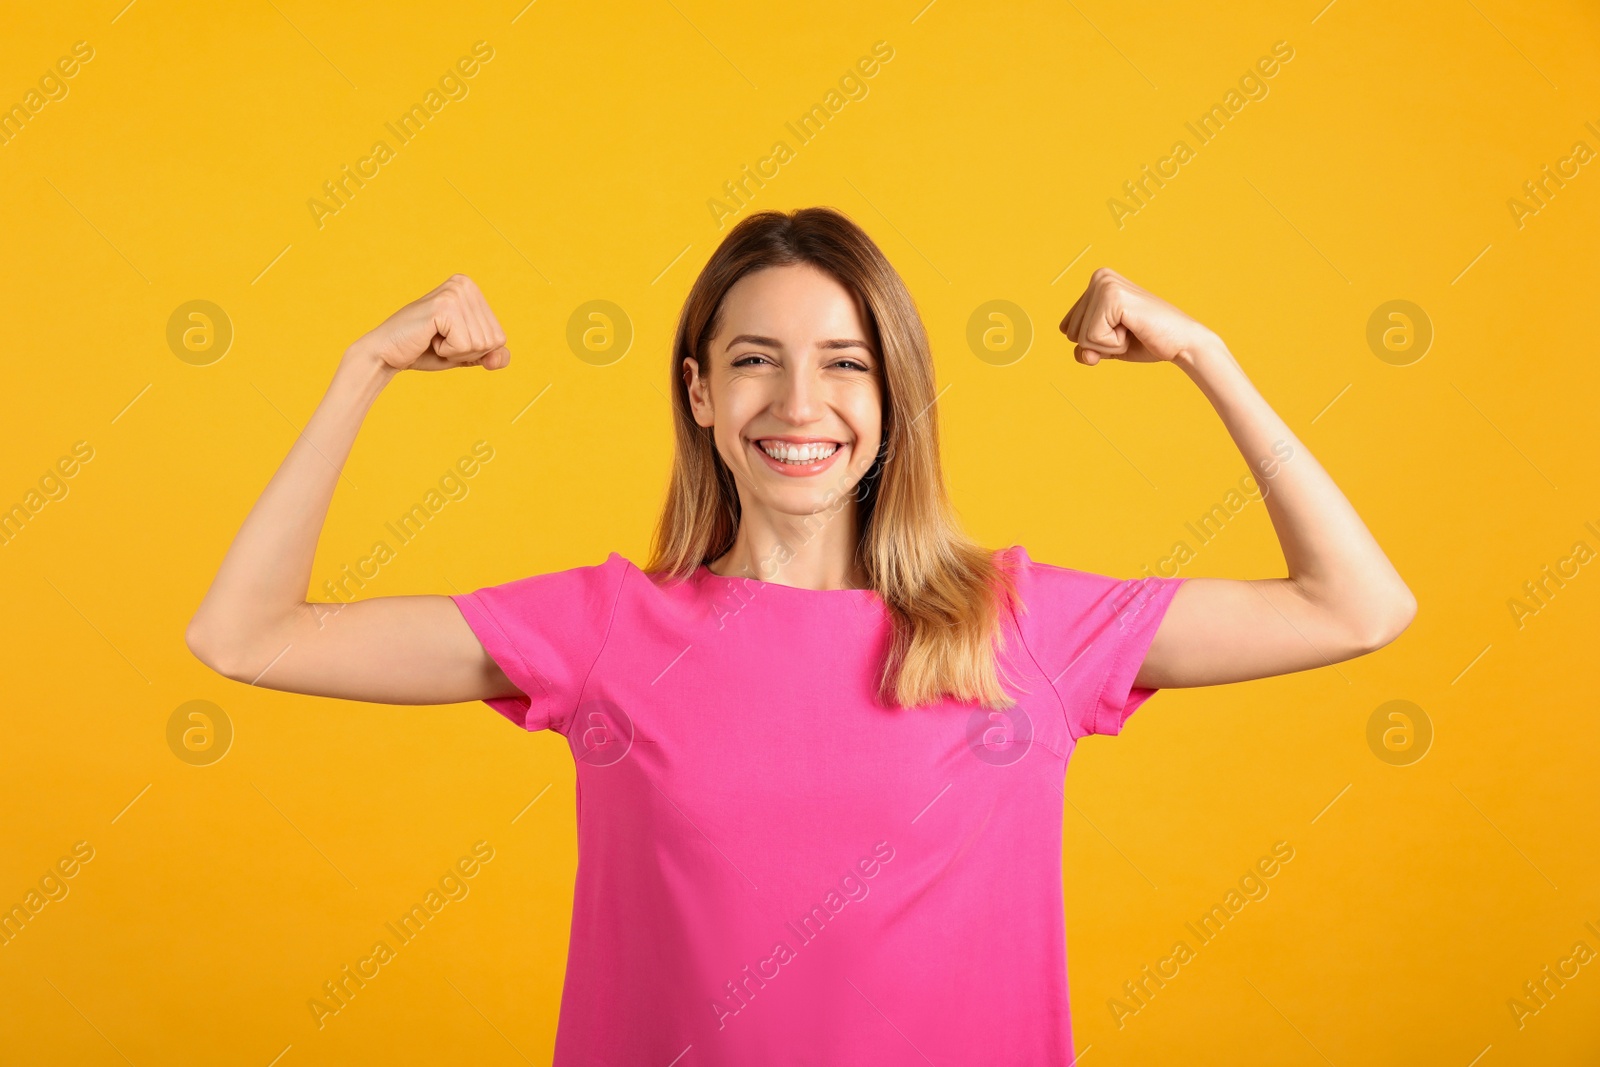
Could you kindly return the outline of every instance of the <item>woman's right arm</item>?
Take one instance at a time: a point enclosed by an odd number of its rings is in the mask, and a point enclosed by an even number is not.
[[[333,604],[306,601],[315,550],[337,480],[365,415],[385,385],[403,369],[438,370],[462,366],[504,367],[509,361],[505,335],[476,285],[457,274],[429,294],[407,305],[347,349],[319,406],[242,525],[185,633],[187,645],[204,664],[232,679],[276,690],[373,702],[411,705],[452,703],[520,693],[488,655],[450,598],[443,595],[387,596]]]

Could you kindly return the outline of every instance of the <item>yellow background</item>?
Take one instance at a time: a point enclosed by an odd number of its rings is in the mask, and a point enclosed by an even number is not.
[[[1600,165],[1592,161],[1520,229],[1506,203],[1581,140],[1600,151],[1599,17],[1588,3],[1242,4],[1182,8],[1110,3],[835,3],[783,12],[737,3],[333,5],[284,0],[217,6],[112,0],[11,8],[0,44],[0,103],[16,102],[79,39],[96,55],[0,154],[7,377],[0,504],[16,504],[77,440],[95,455],[0,554],[8,619],[0,904],[16,902],[80,839],[96,854],[0,955],[1,1061],[13,1063],[547,1063],[554,1037],[575,860],[571,758],[558,735],[523,735],[485,706],[391,707],[288,695],[225,681],[189,655],[182,634],[235,530],[319,400],[343,347],[398,306],[460,270],[480,283],[512,338],[509,370],[402,376],[375,406],[341,481],[316,559],[316,586],[362,555],[477,439],[496,457],[368,587],[369,594],[448,593],[623,554],[642,561],[669,465],[666,349],[679,303],[721,234],[705,202],[782,137],[796,152],[751,207],[837,206],[864,224],[909,281],[934,339],[948,477],[971,532],[993,547],[1023,542],[1037,559],[1123,576],[1154,564],[1246,471],[1205,398],[1170,366],[1076,365],[1056,325],[1097,265],[1109,265],[1209,324],[1349,497],[1419,598],[1419,617],[1395,645],[1332,669],[1154,698],[1118,737],[1085,742],[1068,773],[1065,825],[1070,986],[1078,1047],[1088,1064],[1582,1064],[1600,1058],[1600,963],[1590,963],[1520,1028],[1506,1002],[1600,926],[1595,655],[1600,567],[1592,561],[1520,629],[1506,603],[1581,540],[1600,551],[1594,433]],[[496,849],[470,888],[320,1031],[306,1004],[479,839]],[[496,50],[469,88],[319,230],[306,204],[479,39]],[[1270,888],[1120,1029],[1106,1005],[1280,839],[1297,850]],[[1117,228],[1105,203],[1174,141],[1280,39],[1295,57],[1144,209]],[[1264,508],[1253,502],[1181,571],[1188,575],[1274,577],[1283,566]],[[632,350],[607,367],[579,360],[565,342],[568,314],[592,298],[616,301],[634,323]],[[1025,308],[1036,334],[1030,352],[1006,367],[980,361],[965,343],[968,315],[994,298]],[[1390,366],[1366,345],[1368,315],[1394,298],[1422,306],[1437,335],[1420,362]],[[222,306],[236,334],[220,362],[192,367],[167,348],[168,315],[195,298]],[[1419,704],[1436,733],[1424,759],[1392,767],[1367,747],[1367,719],[1392,698]],[[213,700],[234,724],[232,750],[210,767],[180,762],[165,737],[175,707]],[[784,131],[881,39],[895,55],[808,146]]]

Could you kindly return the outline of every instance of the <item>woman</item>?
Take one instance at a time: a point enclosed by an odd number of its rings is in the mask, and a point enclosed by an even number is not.
[[[1061,840],[1064,766],[1082,735],[1111,734],[1158,688],[1213,685],[1320,667],[1381,648],[1413,618],[1416,601],[1332,480],[1257,393],[1216,334],[1108,269],[1098,269],[1061,326],[1086,366],[1107,359],[1177,364],[1213,404],[1264,490],[1290,573],[1280,580],[1113,578],[1032,561],[1020,546],[992,553],[962,536],[941,479],[930,345],[908,290],[869,237],[840,213],[818,208],[750,215],[731,231],[698,277],[679,320],[671,366],[676,442],[670,487],[648,568],[612,552],[603,562],[452,596],[375,597],[335,607],[305,601],[319,528],[363,414],[400,370],[507,365],[506,337],[476,286],[457,275],[350,346],[321,405],[242,527],[186,634],[195,655],[230,678],[281,690],[400,705],[482,700],[526,730],[559,729],[576,757],[580,854],[556,1064],[1063,1064],[1073,1060],[1066,985]]]

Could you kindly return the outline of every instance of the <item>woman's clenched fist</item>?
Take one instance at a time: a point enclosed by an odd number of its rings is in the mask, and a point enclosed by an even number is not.
[[[505,367],[510,359],[505,333],[478,287],[465,275],[455,274],[434,290],[401,308],[351,346],[350,352],[360,357],[373,358],[394,371],[407,369],[438,370],[464,366],[481,366],[491,371]]]
[[[1218,335],[1171,304],[1109,269],[1102,267],[1094,271],[1085,290],[1060,324],[1061,331],[1076,345],[1075,356],[1078,362],[1091,366],[1106,358],[1135,362],[1173,361],[1181,363],[1192,358],[1200,349],[1221,345]]]

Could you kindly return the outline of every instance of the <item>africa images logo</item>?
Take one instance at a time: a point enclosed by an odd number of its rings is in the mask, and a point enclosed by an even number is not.
[[[993,766],[1005,766],[1017,763],[1027,754],[1033,739],[1033,725],[1027,711],[1019,705],[1004,709],[975,709],[969,718],[967,729],[968,744],[974,755],[980,760]]]
[[[568,736],[577,763],[595,767],[604,767],[618,763],[628,754],[633,745],[635,733],[633,720],[616,702],[604,697],[595,696],[585,698],[575,713]]]

